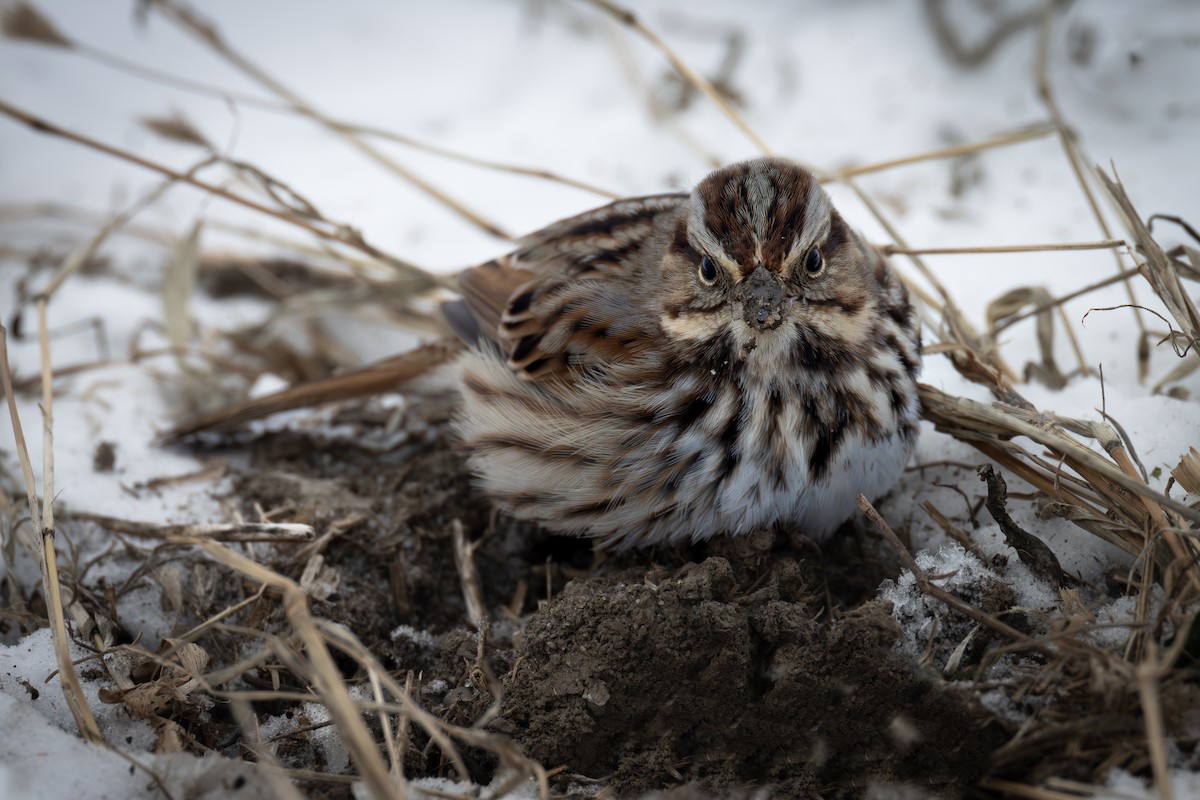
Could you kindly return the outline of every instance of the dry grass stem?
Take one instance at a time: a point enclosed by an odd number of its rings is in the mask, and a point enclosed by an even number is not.
[[[159,200],[175,182],[173,178],[161,183],[125,209],[106,220],[93,234],[88,241],[71,252],[48,283],[39,294],[46,298],[52,297],[65,280],[93,258],[101,246],[112,234],[125,226],[138,214]]]
[[[320,225],[300,218],[290,211],[280,211],[189,175],[148,160],[129,152],[103,143],[84,135],[67,130],[0,100],[0,113],[27,125],[36,131],[60,137],[152,171],[178,182],[187,184],[221,198],[306,230],[319,237],[360,251],[386,265],[423,281],[428,288],[446,284],[447,278],[434,275],[408,262],[385,253],[370,245],[359,234],[348,227],[327,223]]]
[[[419,346],[413,350],[330,378],[308,382],[227,407],[181,424],[163,435],[165,440],[175,440],[203,432],[226,432],[234,430],[247,422],[287,410],[310,407],[318,404],[371,396],[401,388],[404,382],[421,377],[453,359],[461,350],[462,345],[456,340],[444,339]]]
[[[44,492],[42,507],[38,508],[35,480],[16,405],[7,353],[7,329],[0,324],[0,374],[8,404],[16,449],[24,478],[32,525],[38,531],[42,546],[39,554],[44,598],[48,609],[61,688],[80,734],[89,742],[104,743],[104,738],[87,703],[69,652],[67,632],[58,572],[53,524],[53,506],[52,406],[47,404],[44,410],[45,419]],[[49,352],[45,318],[45,300],[39,303],[40,340],[43,357],[42,369],[45,376],[49,371]],[[43,397],[50,393],[52,401],[52,392],[46,388]],[[43,377],[43,383],[49,384],[48,377]]]
[[[1104,238],[1109,239],[1114,238],[1086,178],[1086,165],[1094,162],[1085,157],[1080,144],[1074,132],[1067,123],[1057,103],[1049,77],[1049,64],[1054,14],[1057,5],[1056,0],[1045,0],[1040,19],[1035,78],[1037,93],[1057,128],[1061,143],[1071,169]],[[1134,305],[1134,316],[1140,333],[1145,334],[1145,324],[1137,307],[1138,301],[1131,282],[1126,281],[1125,285],[1129,302]],[[1119,250],[1113,249],[1117,273],[1124,272],[1124,264]],[[1143,378],[1147,367],[1143,360],[1142,365]]]
[[[968,533],[957,526],[930,501],[923,501],[922,507],[938,527],[948,536],[985,563],[988,559],[986,555],[972,539]]]
[[[1171,785],[1171,774],[1168,760],[1166,736],[1161,697],[1159,690],[1160,668],[1150,663],[1141,663],[1136,668],[1137,683],[1145,725],[1155,786],[1159,800],[1173,800],[1174,796]]]
[[[0,30],[6,38],[65,49],[125,73],[157,83],[226,102],[276,113],[307,116],[291,103],[270,100],[191,79],[131,61],[115,54],[69,38],[35,7],[25,2],[18,2],[0,15]],[[602,196],[617,199],[619,195],[581,180],[566,177],[545,169],[507,164],[462,153],[408,136],[377,127],[329,117],[329,122],[338,129],[385,140],[430,153],[446,159],[496,171],[558,183]],[[214,148],[193,128],[184,140]],[[174,135],[179,129],[171,128],[159,132],[169,136]]]
[[[1126,280],[1140,272],[1136,267],[1118,273],[1104,279],[1089,284],[1079,289],[1044,303],[1038,304],[1025,311],[998,321],[995,327],[990,330],[993,338],[1016,323],[1053,309],[1087,294]]]
[[[375,127],[351,123],[337,122],[338,126],[352,132],[388,140],[450,160],[495,171],[557,183],[611,199],[619,199],[622,195],[576,178],[569,177],[546,169],[509,164],[479,157],[452,150],[411,137]]]
[[[40,530],[41,524],[36,489],[36,484],[32,467],[23,433],[23,427],[20,422],[7,354],[7,327],[0,323],[0,374],[8,407],[16,452],[22,471],[26,491],[31,523],[35,529]]]
[[[1064,433],[1058,426],[1066,425],[1078,432],[1082,425],[1071,419],[997,402],[989,405],[965,398],[951,396],[923,383],[920,388],[924,416],[950,433],[973,443],[977,440],[998,439],[1002,437],[1025,436],[1063,456],[1076,468],[1082,468],[1141,497],[1146,498],[1177,513],[1194,523],[1200,523],[1200,512],[1149,487],[1138,477],[1130,476],[1113,463],[1105,460]],[[1103,427],[1095,423],[1086,423],[1092,429],[1088,432],[1099,439]]]
[[[310,676],[316,690],[335,722],[353,761],[358,768],[371,796],[377,800],[393,797],[394,785],[358,709],[349,695],[340,674],[308,609],[306,598],[296,583],[217,543],[197,540],[200,545],[215,559],[252,579],[268,585],[283,593],[284,611],[295,632],[303,642],[312,668]]]
[[[57,28],[50,19],[39,12],[37,8],[26,2],[17,2],[0,11],[0,30],[6,38],[70,50],[75,48],[74,42]]]
[[[664,55],[682,79],[713,102],[739,130],[745,134],[764,155],[770,155],[772,151],[765,141],[755,132],[712,84],[678,56],[655,32],[643,24],[633,12],[609,0],[585,0],[590,4],[605,12],[622,25],[632,30]]]
[[[478,631],[484,623],[486,618],[486,607],[479,575],[474,558],[473,545],[468,541],[460,520],[451,520],[452,540],[455,559],[470,622]]]
[[[112,532],[149,540],[185,542],[195,539],[203,539],[221,542],[272,542],[286,544],[299,544],[313,541],[316,536],[314,528],[308,524],[286,523],[261,523],[197,524],[166,525],[126,520],[102,515],[83,512],[75,512],[70,515],[73,520],[92,522]]]
[[[487,233],[502,239],[512,239],[511,234],[379,150],[336,121],[326,116],[226,42],[212,22],[203,18],[193,9],[179,0],[148,0],[148,5],[158,11],[186,32],[194,36],[238,69],[272,93],[286,101],[298,113],[316,122],[338,136],[380,166],[401,178]]]
[[[995,778],[987,778],[980,782],[980,788],[989,789],[1019,798],[1026,798],[1030,800],[1080,800],[1080,798],[1111,798],[1115,800],[1122,795],[1110,793],[1102,787],[1094,787],[1095,792],[1083,793],[1082,786],[1069,791],[1060,791],[1049,788],[1024,784],[1013,781]]]
[[[1010,145],[1041,138],[1056,133],[1058,129],[1053,124],[1043,123],[1011,133],[968,144],[950,146],[908,156],[842,169],[828,174],[821,178],[823,182],[839,181],[858,176],[931,160],[960,157],[999,147]]]
[[[142,120],[158,135],[204,149],[205,159],[184,173],[74,132],[1,101],[0,112],[30,127],[156,172],[165,181],[112,216],[53,204],[0,207],[0,220],[64,219],[97,227],[60,265],[36,296],[42,372],[13,386],[0,325],[0,366],[34,527],[42,536],[39,557],[62,689],[84,738],[103,741],[69,657],[66,617],[70,614],[121,692],[150,689],[161,674],[186,678],[197,694],[229,703],[247,746],[279,795],[299,796],[289,781],[362,782],[371,798],[408,797],[416,769],[470,782],[481,750],[495,767],[494,799],[532,781],[548,799],[550,774],[509,737],[492,731],[509,684],[496,679],[488,656],[505,661],[508,628],[491,629],[481,567],[492,585],[490,550],[502,525],[479,537],[456,508],[429,526],[447,564],[451,555],[474,639],[457,654],[455,699],[425,701],[433,685],[397,653],[315,612],[338,584],[344,534],[376,525],[375,511],[352,506],[322,517],[299,502],[253,498],[260,523],[158,525],[74,511],[67,519],[96,524],[115,537],[111,550],[94,561],[64,548],[62,578],[71,604],[65,608],[54,542],[53,379],[113,364],[173,355],[172,375],[209,371],[250,379],[276,364],[297,360],[288,389],[204,413],[176,427],[163,439],[229,433],[273,413],[408,389],[461,354],[462,343],[443,337],[399,355],[314,381],[354,358],[319,318],[330,309],[400,328],[444,334],[434,305],[417,296],[455,283],[375,249],[352,227],[323,218],[315,203],[256,166],[222,156],[199,128],[179,114]],[[1042,573],[1059,585],[1062,615],[1042,634],[1027,633],[1019,610],[968,602],[928,574],[864,495],[856,500],[926,596],[972,621],[956,634],[930,633],[923,662],[984,676],[1000,657],[1015,659],[1015,673],[993,683],[1014,698],[1036,700],[1028,718],[992,756],[991,776],[971,788],[1035,800],[1118,796],[1102,787],[1051,779],[1036,786],[1005,779],[1052,748],[1085,760],[1092,780],[1114,766],[1153,777],[1159,799],[1171,800],[1169,751],[1179,730],[1174,718],[1180,672],[1174,669],[1193,623],[1187,609],[1200,598],[1200,510],[1152,486],[1128,436],[1102,408],[1099,422],[1040,411],[1018,393],[1018,372],[1003,362],[997,343],[1005,329],[1035,317],[1037,349],[1023,375],[1057,389],[1091,370],[1063,306],[1087,294],[1121,282],[1134,300],[1133,276],[1142,275],[1165,307],[1166,338],[1182,359],[1155,390],[1200,366],[1200,312],[1183,281],[1200,279],[1200,251],[1188,245],[1166,252],[1134,208],[1118,178],[1084,168],[1090,163],[1058,107],[1048,77],[1052,0],[1041,14],[1004,18],[984,47],[1040,20],[1036,84],[1050,121],[978,141],[834,171],[812,169],[822,182],[843,181],[888,233],[884,253],[909,257],[921,279],[908,280],[931,338],[924,357],[947,356],[962,378],[987,388],[994,401],[982,402],[921,385],[923,418],[987,456],[988,508],[1025,561],[1045,563]],[[856,177],[938,159],[958,158],[1055,135],[1104,238],[1096,241],[925,248],[911,247]],[[234,48],[183,0],[145,2],[276,96],[267,100],[163,73],[74,41],[26,2],[13,4],[2,19],[5,36],[73,52],[146,78],[247,106],[306,117],[493,236],[509,234],[376,149],[372,140],[385,140],[474,166],[543,179],[614,198],[610,192],[550,172],[476,158],[404,135],[328,117]],[[51,370],[47,305],[62,282],[94,260],[103,241],[120,233],[174,248],[175,262],[163,282],[169,347],[142,351],[136,340],[126,361],[107,358]],[[1121,579],[1138,596],[1124,649],[1082,635],[1102,629],[1089,594],[1064,575],[1032,524],[1023,530],[1008,516],[999,469],[1034,488],[1040,515],[1062,518],[1131,555],[1135,563]],[[1039,286],[1015,287],[989,302],[980,332],[921,256],[1105,250],[1113,250],[1119,272],[1056,298]],[[202,251],[198,224],[186,235],[131,220],[179,183],[297,226],[320,240],[314,245],[214,222],[212,226],[302,257],[281,263]],[[226,339],[233,348],[199,347],[187,304],[203,282],[272,303],[270,321]],[[117,623],[117,600],[153,581],[187,628],[153,652],[88,630]],[[771,152],[717,86],[693,69],[631,11],[613,0],[587,0],[619,25],[602,25],[609,36],[634,45],[639,37],[660,52],[690,90],[708,97],[763,153]],[[13,393],[40,381],[45,423],[43,490],[40,503]],[[345,744],[356,776],[294,768],[290,748],[317,729]],[[418,624],[419,574],[393,553],[404,533],[389,534],[379,575],[392,575],[395,606],[405,623]],[[411,416],[349,406],[338,416],[405,435],[422,424],[441,425],[452,412],[441,399]],[[125,537],[153,542],[137,572],[107,596],[83,578],[90,568],[134,547]],[[320,705],[330,717],[265,738],[258,728],[255,703]],[[986,562],[986,555],[965,528],[927,501],[921,506],[944,533]],[[1172,472],[1172,480],[1191,493],[1200,491],[1200,453],[1193,448]],[[316,356],[277,343],[288,324],[303,325]],[[1057,320],[1079,367],[1061,371],[1055,361]],[[1091,182],[1112,204],[1128,235],[1112,236]],[[223,466],[137,485],[134,491],[226,472]],[[453,572],[444,570],[450,622],[461,622]],[[209,167],[232,173],[234,188],[197,177]],[[517,581],[512,619],[518,625],[529,573]],[[383,265],[399,272],[393,281],[372,281],[366,270]],[[1077,736],[1082,729],[1113,751],[1099,756]],[[1141,309],[1137,309],[1139,354],[1150,347]],[[311,527],[271,519],[321,519],[322,536]],[[1053,693],[1080,706],[1037,702]],[[370,443],[354,442],[354,455],[371,454]],[[408,491],[406,471],[388,488]],[[512,682],[524,657],[505,665]],[[1168,636],[1176,636],[1174,650],[1160,652]],[[14,611],[31,616],[27,597]],[[958,48],[960,59],[986,57]],[[556,578],[546,570],[547,598]],[[683,781],[681,764],[666,771]],[[1137,264],[1126,270],[1122,250]]]
[[[270,744],[262,740],[257,718],[251,705],[242,698],[236,698],[230,701],[230,710],[234,719],[242,729],[244,746],[253,752],[255,761],[260,765],[263,774],[270,785],[275,797],[281,800],[303,800],[303,796],[289,779],[289,772],[277,759]]]
[[[359,258],[344,252],[337,252],[326,246],[315,245],[271,234],[262,230],[234,224],[211,218],[204,223],[209,229],[231,234],[251,241],[270,245],[283,251],[317,259],[329,263],[328,267],[310,264],[309,268],[320,272],[333,280],[355,280],[371,281],[363,273],[387,268],[385,264],[375,259]],[[0,204],[0,222],[21,222],[33,220],[57,220],[90,227],[105,225],[112,219],[109,215],[79,206],[50,202],[25,204]],[[177,246],[180,236],[166,229],[150,225],[121,224],[111,230],[110,235],[123,235],[169,247]],[[215,264],[227,261],[247,262],[246,256],[241,253],[217,252],[203,253],[201,268],[206,269]],[[420,283],[428,283],[427,278],[421,277]]]
[[[102,744],[105,740],[86,701],[84,693],[70,656],[69,645],[69,633],[66,626],[62,592],[58,574],[53,505],[54,495],[53,389],[50,377],[51,364],[47,313],[48,297],[42,296],[37,303],[39,327],[39,343],[43,381],[43,449],[42,512],[40,518],[33,517],[40,531],[42,546],[43,593],[47,604],[62,689],[80,732],[87,741]],[[6,358],[4,366],[5,373],[8,367]]]
[[[1145,260],[1138,268],[1180,328],[1184,341],[1182,346],[1177,345],[1173,336],[1172,343],[1181,358],[1190,349],[1200,349],[1200,312],[1183,286],[1177,263],[1158,244],[1138,214],[1118,177],[1110,178],[1102,171],[1097,168],[1097,174],[1106,193],[1136,243],[1138,252]]]
[[[887,255],[938,255],[961,254],[997,254],[1048,251],[1076,251],[1110,249],[1129,245],[1124,240],[1114,239],[1102,241],[1071,243],[1031,244],[966,247],[921,248],[906,248],[895,245],[878,245]]]

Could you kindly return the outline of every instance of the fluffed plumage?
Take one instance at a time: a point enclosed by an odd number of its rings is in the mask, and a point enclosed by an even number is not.
[[[515,252],[462,273],[463,301],[447,314],[474,347],[462,360],[464,404],[456,425],[484,489],[508,512],[557,531],[598,537],[620,547],[742,533],[782,522],[815,539],[826,536],[853,513],[855,495],[877,496],[893,484],[915,446],[919,410],[915,380],[920,366],[919,326],[905,290],[880,253],[846,225],[813,175],[790,161],[774,158],[739,163],[712,173],[691,192],[626,199],[554,224],[523,239]]]

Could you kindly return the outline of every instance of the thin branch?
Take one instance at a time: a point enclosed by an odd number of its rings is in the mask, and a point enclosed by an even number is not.
[[[392,797],[394,785],[358,707],[350,696],[316,621],[309,610],[306,598],[298,584],[215,542],[197,540],[199,544],[215,559],[252,579],[271,586],[283,593],[283,607],[288,620],[304,645],[311,668],[310,678],[318,695],[328,710],[355,764],[359,769],[370,795],[377,800]]]
[[[61,587],[59,582],[56,553],[53,503],[55,495],[53,425],[53,387],[51,377],[51,353],[49,344],[48,297],[44,296],[38,300],[39,342],[43,383],[42,409],[43,415],[43,449],[42,512],[40,521],[43,555],[42,559],[44,592],[50,618],[62,689],[82,734],[87,741],[104,742],[104,738],[88,705],[70,656]]]

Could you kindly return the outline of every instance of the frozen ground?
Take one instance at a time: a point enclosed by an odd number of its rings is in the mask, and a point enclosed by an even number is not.
[[[711,166],[755,155],[755,146],[701,97],[679,112],[653,112],[679,90],[663,57],[582,2],[465,0],[452,3],[255,3],[222,0],[203,4],[229,41],[330,116],[384,128],[474,155],[553,170],[628,196],[690,186]],[[863,0],[841,3],[729,2],[639,3],[638,14],[696,68],[712,75],[726,55],[729,31],[738,31],[745,50],[731,78],[749,124],[778,152],[827,169],[873,162],[1006,133],[1047,119],[1034,86],[1035,28],[1015,33],[979,66],[963,67],[945,56],[916,5]],[[0,99],[154,161],[186,169],[198,154],[147,132],[137,119],[179,110],[231,155],[283,180],[333,219],[353,224],[378,248],[444,272],[491,257],[507,247],[371,163],[314,124],[145,82],[68,52],[0,39]],[[1063,111],[1093,159],[1118,171],[1140,213],[1172,213],[1200,224],[1200,83],[1200,6],[1182,0],[1135,3],[1076,2],[1056,28],[1049,73]],[[170,523],[229,521],[215,487],[196,480],[148,490],[146,481],[204,470],[206,463],[153,445],[156,435],[175,421],[174,366],[162,360],[95,370],[56,384],[56,492],[63,507],[128,519]],[[931,247],[1091,241],[1103,238],[1054,136],[973,156],[902,167],[860,179],[912,246]],[[28,732],[5,741],[0,768],[0,796],[147,797],[144,775],[61,734],[73,728],[54,678],[49,636],[42,631],[0,650],[0,727]],[[1138,382],[1133,321],[1129,309],[1083,315],[1087,309],[1127,302],[1123,289],[1111,287],[1065,306],[1089,367],[1103,366],[1105,409],[1123,424],[1160,486],[1189,445],[1200,445],[1200,372],[1179,384],[1193,400],[1151,395],[1150,389],[1177,361],[1165,345],[1154,351],[1149,379]],[[158,184],[147,172],[0,118],[0,247],[6,254],[84,237],[83,228],[13,220],[16,208],[51,201],[102,211],[121,207]],[[55,330],[99,317],[109,353],[120,359],[136,340],[144,347],[166,346],[157,276],[169,254],[165,248],[119,239],[102,249],[128,281],[79,275],[68,280],[49,308]],[[140,23],[132,4],[77,1],[39,4],[70,37],[137,62],[261,97],[263,91],[153,11]],[[479,169],[390,144],[381,146],[396,159],[511,232],[520,233],[605,201],[581,190]],[[986,304],[1011,288],[1038,284],[1059,295],[1111,274],[1116,265],[1108,251],[930,256],[928,261],[970,318],[982,327]],[[896,526],[909,528],[915,546],[936,551],[945,541],[919,507],[927,498],[953,517],[965,516],[953,483],[974,499],[983,493],[972,471],[912,471],[886,512]],[[198,220],[231,222],[298,239],[299,231],[179,187],[139,219],[183,235]],[[1068,571],[1097,582],[1122,556],[1063,520],[1035,521],[1030,504],[1013,504],[1014,518],[1045,535]],[[8,345],[18,381],[39,370],[33,309],[13,307],[25,260],[0,253],[0,311],[7,326],[21,310],[26,334]],[[1069,416],[1094,417],[1102,399],[1099,379],[1085,376],[1057,393],[1033,384],[1022,389],[1035,404]],[[336,319],[331,324],[348,349],[365,360],[393,353],[410,339],[392,331]],[[224,330],[266,317],[268,309],[253,302],[206,301],[197,295],[190,308],[201,328]],[[55,368],[103,357],[96,336],[80,329],[52,341]],[[917,462],[981,462],[971,449],[927,430]],[[1002,351],[1017,366],[1037,357],[1031,320],[1010,329]],[[830,188],[844,215],[881,243],[888,237],[848,190]],[[990,24],[979,3],[952,4],[951,20],[976,41]],[[205,249],[269,254],[269,248],[206,225]],[[973,393],[938,355],[926,360],[924,380],[955,393]],[[34,464],[41,464],[38,401],[18,396]],[[71,770],[29,772],[30,760],[50,752],[96,777],[81,788]],[[117,470],[96,473],[91,459],[100,441],[120,442]],[[986,522],[973,535],[989,553],[1005,549],[998,531]],[[6,424],[0,442],[3,471],[19,475]],[[28,583],[38,577],[27,560],[0,564]],[[111,716],[112,733],[145,739],[137,726]],[[1056,360],[1068,372],[1077,362],[1060,333]],[[1155,227],[1167,247],[1186,241],[1180,229]],[[1144,283],[1138,300],[1162,310]],[[1127,775],[1115,777],[1121,791],[1138,791]],[[1194,778],[1179,770],[1179,797]]]

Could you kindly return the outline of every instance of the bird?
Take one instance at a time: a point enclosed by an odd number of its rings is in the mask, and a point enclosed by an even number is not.
[[[859,492],[874,500],[893,486],[914,451],[919,429],[920,324],[902,281],[881,252],[846,223],[813,173],[789,159],[773,157],[735,163],[708,174],[692,191],[629,198],[559,221],[520,239],[513,252],[460,273],[461,298],[443,307],[450,326],[470,345],[460,360],[462,403],[454,423],[476,481],[503,511],[556,533],[590,537],[613,549],[690,542],[783,525],[816,543],[826,539],[854,514]]]

